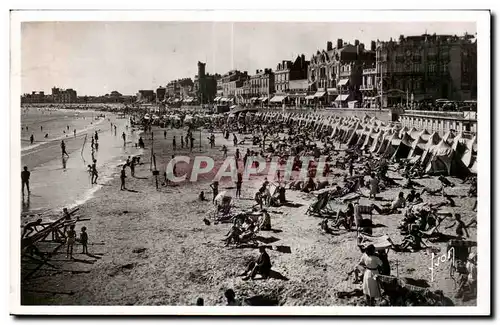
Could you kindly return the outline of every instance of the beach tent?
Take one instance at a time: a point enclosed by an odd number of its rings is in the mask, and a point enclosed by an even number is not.
[[[399,160],[399,159],[408,157],[409,152],[411,151],[413,140],[408,133],[404,133],[403,137],[402,138],[399,142],[399,144],[391,158],[393,160]]]
[[[470,172],[456,154],[452,147],[443,139],[436,145],[432,151],[432,156],[427,165],[425,171],[432,175],[441,174],[448,175],[461,176],[465,176],[470,173]]]
[[[362,146],[363,150],[365,148],[369,148],[373,144],[374,140],[377,135],[377,134],[374,130],[374,128],[372,128],[370,132],[366,135],[366,138]]]
[[[414,139],[418,139],[417,138],[421,132],[416,129],[414,128],[416,127],[412,127],[409,131],[406,132]]]
[[[400,138],[398,133],[394,133],[389,140],[385,149],[382,154],[383,156],[387,157],[391,157],[394,153],[398,147],[401,141],[401,138]]]
[[[407,157],[407,158],[411,158],[415,156],[416,155],[422,155],[426,146],[426,141],[419,135],[417,139],[415,139],[411,145],[411,149]]]
[[[432,148],[432,155],[426,167],[425,172],[431,174],[440,174],[449,175],[451,170],[451,166],[453,154],[453,151],[451,147],[444,138],[439,143]]]
[[[428,133],[427,129],[422,130],[419,134],[418,132],[418,136],[422,138],[423,140],[427,142],[429,138],[430,134]]]
[[[379,132],[374,135],[374,139],[372,144],[369,150],[370,152],[374,153],[380,145],[384,137],[385,133],[385,131],[380,130]]]
[[[422,152],[421,164],[425,166],[428,162],[432,155],[432,151],[433,149],[441,140],[437,132],[433,132],[429,137],[424,147],[423,154]]]
[[[408,130],[406,126],[403,127],[403,128],[399,130],[399,137],[402,138],[403,136]]]
[[[455,136],[454,135],[452,131],[447,131],[449,132],[446,132],[444,136],[441,138],[449,144],[451,144]]]
[[[477,153],[475,152],[474,148],[477,143],[477,138],[475,135],[472,139],[465,142],[465,147],[464,151],[461,156],[461,159],[465,166],[470,167],[471,167],[474,159],[474,157]]]
[[[345,141],[348,146],[355,144],[356,144],[359,138],[359,134],[358,133],[362,130],[360,127],[359,122],[358,124],[348,130],[347,134],[345,135],[346,141]]]
[[[382,155],[385,151],[390,140],[394,134],[394,133],[391,129],[387,131],[386,132],[383,137],[375,152],[377,154]]]
[[[469,169],[471,173],[476,174],[477,174],[477,156],[475,156],[472,163],[471,167]]]

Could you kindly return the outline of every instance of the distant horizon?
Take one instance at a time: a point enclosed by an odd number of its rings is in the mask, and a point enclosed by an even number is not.
[[[326,49],[327,42],[331,41],[335,47],[337,38],[352,44],[357,39],[369,49],[370,41],[387,41],[391,38],[397,40],[400,35],[409,36],[428,34],[462,35],[466,33],[476,35],[476,22],[399,22],[395,23],[377,22],[331,22],[325,23],[255,22],[95,22],[23,22],[21,26],[21,94],[43,91],[49,96],[52,87],[75,90],[79,96],[103,96],[115,90],[126,96],[135,96],[139,89],[156,90],[159,86],[164,87],[171,81],[182,78],[193,78],[197,73],[197,61],[206,62],[206,72],[212,74],[218,73],[222,75],[231,70],[247,71],[251,76],[258,69],[270,68],[274,71],[278,63],[284,60],[293,60],[303,53],[308,61],[317,50]]]

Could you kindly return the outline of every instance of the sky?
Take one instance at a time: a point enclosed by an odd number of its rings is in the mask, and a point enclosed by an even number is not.
[[[155,89],[175,79],[187,77],[193,78],[197,73],[197,61],[207,62],[206,72],[223,74],[232,69],[236,69],[254,74],[257,69],[274,68],[283,60],[293,60],[297,55],[304,54],[308,60],[317,50],[325,49],[327,41],[332,41],[334,47],[338,38],[350,43],[357,39],[368,48],[371,40],[381,40],[397,39],[401,35],[418,35],[428,33],[460,35],[477,33],[475,22],[441,22],[367,23],[339,22],[317,23],[261,22],[257,23],[241,22],[32,22],[23,22],[21,28],[21,92],[42,91],[49,93],[52,87],[73,88],[81,95],[103,95],[114,90],[126,95],[135,95],[139,89]]]

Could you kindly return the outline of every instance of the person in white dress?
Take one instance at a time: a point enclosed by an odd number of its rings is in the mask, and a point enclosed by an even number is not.
[[[369,245],[366,249],[360,260],[359,265],[365,268],[365,272],[364,272],[362,288],[368,304],[369,306],[373,306],[374,300],[375,298],[379,298],[381,294],[379,285],[375,277],[379,274],[379,269],[383,264],[381,260],[375,254],[375,248],[373,245]]]

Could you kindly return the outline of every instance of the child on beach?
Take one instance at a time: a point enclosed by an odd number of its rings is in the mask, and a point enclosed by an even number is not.
[[[82,227],[81,230],[80,238],[80,242],[82,245],[82,254],[88,254],[88,247],[87,249],[88,241],[88,235],[86,231],[87,230],[86,227]]]
[[[71,225],[69,230],[68,230],[66,234],[67,236],[67,258],[73,259],[73,255],[72,257],[73,251],[73,247],[75,242],[76,234],[75,229],[74,231],[75,225]]]

